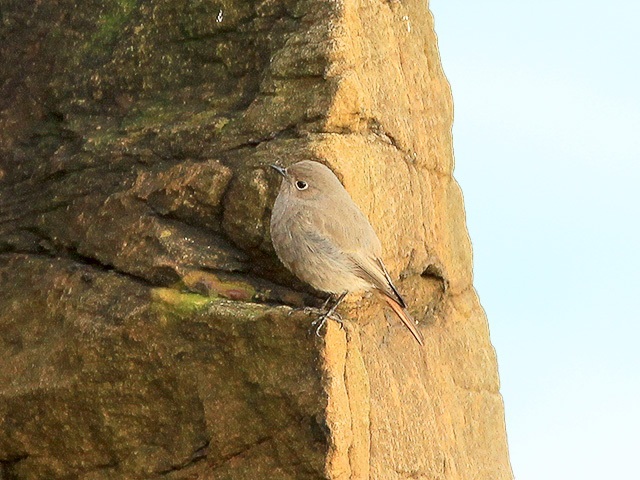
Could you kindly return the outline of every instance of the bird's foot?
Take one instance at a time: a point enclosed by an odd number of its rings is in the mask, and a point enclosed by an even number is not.
[[[308,315],[313,315],[319,317],[311,322],[312,327],[316,327],[316,333],[318,333],[322,327],[326,322],[327,318],[335,321],[339,324],[341,329],[344,327],[343,323],[343,319],[341,315],[334,311],[328,311],[322,308],[310,307],[299,308],[291,309],[288,313],[289,316],[297,312],[302,312]]]
[[[320,331],[326,323],[327,319],[331,319],[335,321],[339,324],[341,330],[344,326],[342,316],[336,312],[330,310],[329,312],[324,312],[316,319],[311,323],[312,327],[312,330],[315,329],[315,334],[320,338]]]
[[[308,306],[303,308],[303,312],[308,315],[321,315],[325,313],[325,311],[323,308],[309,307]]]
[[[290,310],[289,315],[290,315],[295,311],[303,311],[307,314],[311,314],[318,315],[318,318],[312,322],[312,329],[315,329],[316,336],[320,337],[320,331],[325,324],[327,319],[331,319],[335,321],[339,324],[341,330],[344,328],[343,320],[341,315],[335,311],[346,295],[346,291],[340,295],[332,306],[327,311],[327,307],[334,298],[333,294],[329,296],[320,309],[312,307],[305,307],[301,309]]]
[[[326,314],[327,310],[324,308],[320,308],[307,306],[304,307],[291,308],[287,315],[291,316],[295,313],[301,312],[307,315],[315,315],[320,316]]]

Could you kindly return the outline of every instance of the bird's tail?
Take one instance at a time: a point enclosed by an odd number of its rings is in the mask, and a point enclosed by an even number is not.
[[[424,339],[422,335],[418,330],[414,321],[407,311],[393,299],[384,294],[384,297],[387,302],[404,324],[410,331],[415,338],[421,346],[424,346]]]

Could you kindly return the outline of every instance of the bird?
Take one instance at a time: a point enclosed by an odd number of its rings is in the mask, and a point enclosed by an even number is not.
[[[372,290],[380,292],[387,303],[408,329],[420,345],[424,345],[424,339],[407,310],[407,304],[393,283],[382,259],[382,245],[369,221],[356,204],[334,173],[322,163],[311,160],[302,160],[286,168],[276,165],[269,165],[282,176],[281,185],[273,206],[270,225],[270,233],[274,249],[282,264],[297,277],[319,291],[330,294],[324,307],[331,299],[335,299],[334,304],[318,320],[317,334],[328,317],[335,318],[334,311],[348,293]]]

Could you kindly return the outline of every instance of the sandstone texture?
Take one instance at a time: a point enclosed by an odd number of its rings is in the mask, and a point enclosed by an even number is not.
[[[511,480],[496,360],[483,311],[473,288],[471,247],[466,229],[461,191],[453,178],[451,94],[439,60],[432,18],[425,2],[417,0],[155,0],[0,0],[0,479],[366,479]],[[280,181],[267,164],[289,165],[304,158],[329,164],[370,219],[383,243],[386,262],[426,339],[422,349],[376,295],[352,296],[340,311],[347,320],[343,331],[332,321],[321,339],[308,332],[313,316],[295,307],[318,306],[323,300],[284,269],[275,256],[269,237],[270,210]]]

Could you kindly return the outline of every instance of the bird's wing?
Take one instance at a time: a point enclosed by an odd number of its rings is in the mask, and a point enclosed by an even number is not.
[[[379,257],[374,258],[358,256],[349,256],[356,266],[356,273],[357,275],[373,284],[373,286],[400,305],[402,308],[406,308],[406,303],[392,282],[390,277],[382,261]]]
[[[369,281],[384,294],[385,300],[396,314],[410,331],[421,346],[424,346],[424,338],[417,328],[415,322],[408,312],[404,300],[393,284],[387,271],[383,263],[379,257],[374,260],[376,261],[359,263],[360,270],[362,277]]]
[[[380,256],[382,249],[381,244],[373,228],[366,217],[348,195],[345,190],[346,197],[339,201],[340,208],[334,208],[330,205],[326,208],[320,209],[316,207],[308,210],[309,217],[313,217],[313,223],[320,233],[330,239],[338,249],[348,254],[359,255],[366,255],[376,257]]]
[[[308,216],[313,216],[313,223],[318,230],[318,235],[329,240],[333,247],[343,255],[352,266],[355,274],[375,287],[404,307],[405,303],[401,296],[393,284],[389,275],[381,259],[382,246],[380,241],[368,220],[356,205],[350,199],[341,203],[342,208],[337,213],[341,217],[335,218],[328,213],[336,214],[336,210],[332,212],[324,210],[307,211]]]
[[[353,208],[349,207],[345,208],[340,212],[341,219],[330,218],[325,212],[320,212],[315,218],[315,225],[320,237],[328,241],[335,250],[343,255],[352,266],[353,272],[382,292],[386,301],[397,315],[411,332],[420,345],[424,345],[424,339],[406,309],[406,303],[394,285],[381,259],[381,244],[371,225],[354,203]]]

